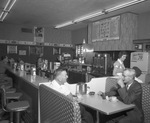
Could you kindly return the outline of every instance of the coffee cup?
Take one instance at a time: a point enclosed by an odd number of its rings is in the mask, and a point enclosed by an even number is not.
[[[113,96],[112,95],[111,100],[112,102],[116,102],[117,101],[117,97]]]

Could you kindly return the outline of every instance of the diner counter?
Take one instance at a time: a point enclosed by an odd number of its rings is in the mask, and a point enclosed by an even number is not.
[[[30,85],[36,87],[34,88],[39,88],[39,84],[42,83],[44,83],[50,81],[46,78],[41,77],[37,75],[33,76],[33,75],[28,74],[27,75],[25,71],[18,71],[12,70],[11,72],[17,76],[20,77],[30,84],[32,84]]]
[[[39,97],[38,99],[39,95],[38,96],[39,85],[40,83],[44,83],[49,81],[48,79],[41,77],[37,75],[36,76],[32,76],[28,74],[27,75],[25,71],[17,71],[11,70],[13,71],[7,71],[8,76],[12,77],[13,81],[13,88],[14,86],[17,90],[19,92],[23,93],[22,99],[20,100],[25,100],[29,101],[30,107],[26,112],[24,112],[23,118],[25,122],[32,123],[38,123],[39,119]]]

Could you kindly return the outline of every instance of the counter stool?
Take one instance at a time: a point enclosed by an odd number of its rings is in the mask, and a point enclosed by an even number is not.
[[[16,91],[16,89],[14,88],[11,87],[13,86],[9,84],[9,82],[4,83],[6,82],[1,82],[0,80],[0,87],[4,86],[6,90],[6,92],[11,93],[17,92]]]
[[[0,121],[0,123],[9,123],[9,121],[7,120],[2,120],[4,121]]]
[[[7,103],[7,101],[5,89],[3,86],[1,89],[2,93],[2,97],[1,102],[2,100],[2,109],[7,112],[10,112],[10,114],[15,113],[16,113],[16,119],[15,123],[20,123],[21,119],[20,116],[20,112],[27,110],[28,107],[29,109],[29,105],[28,101],[20,101]],[[12,114],[10,118],[12,122],[13,117],[12,119],[12,115],[13,116]]]
[[[12,87],[13,86],[13,82],[12,78],[5,75],[3,76],[1,76],[0,79],[0,86],[2,84],[6,86],[7,87],[11,86]]]
[[[15,93],[16,92],[16,88],[8,88],[10,89],[6,89],[6,93]]]
[[[4,85],[0,87],[2,88],[1,89],[5,92],[6,100],[7,101],[12,99],[15,100],[19,100],[22,95],[22,93],[16,92],[18,93],[13,93],[17,90],[15,88],[7,89],[6,90]]]

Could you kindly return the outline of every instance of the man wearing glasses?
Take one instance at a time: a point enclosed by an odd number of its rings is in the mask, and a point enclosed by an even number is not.
[[[117,82],[118,86],[117,90],[113,91],[111,91],[105,94],[105,96],[112,96],[116,95],[117,96],[118,94],[118,99],[119,99],[126,104],[135,104],[135,106],[133,110],[126,112],[125,116],[117,121],[120,123],[143,123],[144,119],[144,116],[142,108],[142,88],[140,83],[139,83],[135,80],[135,76],[136,74],[134,69],[125,69],[122,74],[122,77],[119,78]]]

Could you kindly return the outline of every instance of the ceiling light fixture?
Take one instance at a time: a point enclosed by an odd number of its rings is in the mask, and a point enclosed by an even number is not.
[[[124,8],[132,5],[146,1],[147,0],[135,0],[122,4],[119,5],[105,10],[105,12],[108,12],[106,13],[110,12]]]
[[[8,0],[3,10],[2,9],[2,13],[0,15],[0,21],[3,21],[7,15],[10,11],[14,4],[15,4],[16,0]]]
[[[0,21],[3,21],[6,16],[7,16],[8,12],[2,12],[0,16]]]
[[[60,24],[61,25],[56,25],[55,28],[60,28],[71,25],[75,22],[71,21],[68,21],[68,22]]]
[[[86,20],[99,16],[104,14],[103,11],[98,11],[100,12],[97,12],[87,15],[81,17],[74,20],[75,24],[76,23]]]
[[[89,14],[78,18],[72,21],[70,21],[66,23],[61,24],[56,26],[55,28],[61,28],[72,24],[84,21],[98,16],[109,13],[110,12],[121,9],[127,7],[131,6],[132,5],[146,1],[148,0],[132,0],[132,1],[124,3],[124,4],[117,5],[117,6],[107,9],[105,9],[98,11],[94,13]]]

